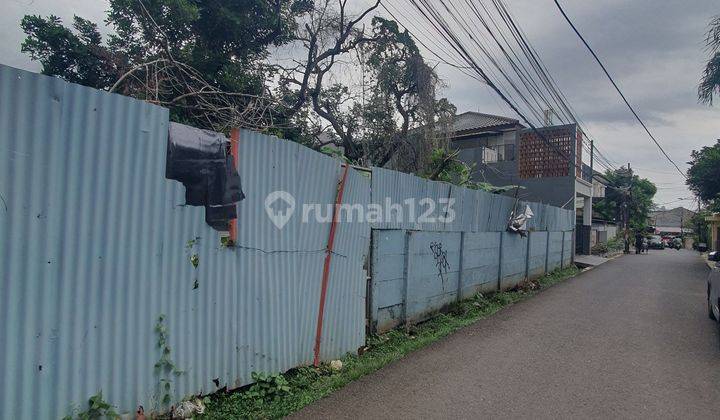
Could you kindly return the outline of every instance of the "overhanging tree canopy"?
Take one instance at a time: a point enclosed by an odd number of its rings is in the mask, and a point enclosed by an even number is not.
[[[653,206],[653,198],[657,191],[656,186],[650,181],[633,174],[630,170],[623,167],[618,170],[607,170],[605,176],[611,183],[606,190],[605,197],[594,205],[593,211],[607,220],[622,220],[623,204],[627,203],[629,227],[636,230],[642,230],[648,226],[648,218]]]
[[[686,182],[690,190],[705,203],[709,205],[717,211],[720,211],[720,139],[715,145],[704,147],[698,151],[694,150],[691,154],[690,167],[687,173],[688,177]]]

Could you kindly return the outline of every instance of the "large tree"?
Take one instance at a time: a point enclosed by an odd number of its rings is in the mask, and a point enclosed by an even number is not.
[[[25,16],[21,26],[28,35],[21,49],[43,65],[43,73],[61,77],[69,81],[124,94],[169,107],[172,120],[224,132],[235,126],[248,127],[278,135],[320,150],[332,146],[349,161],[364,165],[391,166],[400,170],[424,174],[436,172],[431,157],[436,150],[442,150],[448,158],[448,133],[456,110],[447,100],[436,97],[443,84],[432,67],[425,61],[410,34],[393,21],[375,17],[365,25],[379,5],[379,0],[351,14],[346,0],[207,0],[111,0],[106,23],[112,31],[105,41],[94,23],[75,16],[72,27],[67,27],[56,17]],[[353,85],[350,75],[358,70],[362,73],[362,86]]]
[[[610,182],[603,199],[594,204],[593,211],[607,220],[613,220],[622,221],[625,206],[627,206],[629,228],[641,230],[648,226],[648,218],[653,206],[653,198],[657,191],[656,186],[650,181],[633,174],[631,170],[623,167],[617,170],[607,170],[605,176]]]
[[[28,36],[22,45],[22,50],[41,63],[43,73],[96,88],[112,90],[169,107],[175,120],[187,121],[204,128],[223,128],[222,119],[231,119],[235,113],[253,120],[257,99],[266,97],[267,84],[276,70],[266,62],[270,47],[283,45],[290,40],[297,26],[297,18],[312,9],[311,0],[210,0],[201,2],[194,0],[111,0],[106,23],[113,32],[104,43],[96,24],[76,16],[71,28],[65,27],[59,18],[26,15],[20,24]]]
[[[396,22],[378,17],[373,17],[369,31],[358,23],[379,5],[378,1],[360,14],[350,18],[345,1],[335,2],[326,0],[318,1],[307,22],[298,27],[295,49],[303,51],[302,60],[296,59],[288,66],[280,79],[280,91],[290,105],[285,114],[291,115],[302,110],[310,110],[319,120],[318,125],[326,124],[332,130],[317,130],[326,134],[309,142],[317,148],[331,143],[340,148],[349,160],[364,165],[384,166],[392,161],[393,167],[409,172],[420,172],[428,165],[431,152],[437,148],[447,148],[447,142],[440,141],[442,129],[447,127],[456,110],[446,99],[436,98],[442,83],[434,70],[424,59],[409,32],[400,28]],[[349,80],[354,70],[362,80],[360,86],[353,86]]]
[[[720,212],[720,139],[714,146],[706,146],[698,151],[693,150],[691,154],[690,167],[687,173],[688,177],[686,182],[690,190],[701,200],[712,208]]]
[[[700,85],[698,89],[698,94],[700,101],[712,105],[714,95],[720,94],[720,14],[711,20],[706,37],[706,47],[710,56],[703,73]]]

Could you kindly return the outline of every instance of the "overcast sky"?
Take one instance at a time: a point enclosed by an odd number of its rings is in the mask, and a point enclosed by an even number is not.
[[[703,47],[704,33],[712,16],[720,13],[720,3],[716,0],[566,0],[561,2],[570,16],[601,58],[631,102],[669,154],[684,170],[691,150],[713,144],[720,136],[720,108],[697,104],[696,88],[707,57]],[[618,165],[630,162],[637,173],[658,184],[657,203],[673,207],[681,204],[691,208],[692,202],[675,200],[691,196],[678,175],[635,121],[600,69],[562,18],[551,0],[505,0],[508,6],[542,57],[556,81],[605,154]],[[104,20],[107,2],[98,0],[7,0],[0,21],[0,63],[37,72],[40,67],[19,51],[24,35],[18,26],[23,14],[56,14],[67,22],[76,14],[99,23]],[[448,86],[444,93],[457,107],[459,112],[471,110],[517,117],[492,94],[487,87],[444,64],[439,64],[438,71]],[[363,4],[367,0],[354,0]]]

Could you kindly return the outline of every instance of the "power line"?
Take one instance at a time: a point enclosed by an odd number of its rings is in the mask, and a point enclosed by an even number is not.
[[[687,179],[687,176],[671,158],[659,143],[639,116],[620,89],[602,62],[594,51],[575,26],[563,9],[557,0],[554,0],[554,2],[561,13],[573,30],[593,56],[604,72],[633,115],[645,130],[655,144],[667,159],[677,170],[681,175]]]
[[[531,64],[541,78],[544,85],[550,89],[551,95],[556,96],[572,120],[580,126],[587,137],[597,143],[595,139],[586,127],[585,124],[576,113],[566,96],[560,88],[535,48],[528,39],[521,27],[515,23],[512,15],[505,5],[502,0],[493,0],[493,3],[499,12],[502,18],[508,23],[512,33],[521,45],[523,51],[527,50],[526,56],[529,56]],[[595,146],[596,158],[606,163],[605,169],[617,170],[616,166]],[[591,155],[594,151],[590,149]]]
[[[538,111],[524,96],[519,90],[520,85],[516,85],[503,70],[498,60],[491,56],[489,49],[493,42],[488,39],[480,29],[484,27],[487,32],[499,49],[505,59],[519,78],[522,85],[537,106],[557,109],[560,113],[556,114],[563,123],[574,122],[580,127],[586,138],[592,139],[595,144],[595,139],[574,112],[566,97],[549,72],[536,51],[522,30],[514,21],[512,16],[501,0],[491,1],[500,19],[495,18],[483,1],[479,3],[480,9],[471,1],[465,0],[465,4],[469,7],[471,11],[461,5],[457,8],[451,1],[449,5],[455,12],[454,14],[443,1],[445,9],[451,17],[464,31],[470,39],[484,55],[489,57],[491,61],[519,95],[533,115],[540,120],[539,115],[543,110]],[[615,167],[596,146],[591,149],[588,145],[586,149],[591,155],[595,155],[598,165],[613,171]],[[481,25],[468,23],[464,15],[469,19],[474,15]],[[506,36],[499,23],[504,23],[509,30],[510,36]],[[480,37],[484,39],[488,45],[477,45]],[[519,48],[513,46],[510,39],[514,40]],[[529,68],[520,57],[522,56],[528,62]],[[549,98],[544,94],[543,87],[548,94]],[[491,26],[498,32],[496,36]],[[533,71],[537,78],[533,77]]]
[[[443,62],[470,76],[465,70],[471,70],[473,79],[481,81],[494,91],[551,150],[579,170],[575,156],[569,156],[545,136],[526,115],[526,109],[534,120],[542,123],[545,119],[542,115],[545,107],[557,110],[561,122],[574,122],[587,139],[593,140],[589,145],[584,141],[581,146],[592,155],[599,168],[615,170],[615,165],[595,145],[596,141],[578,117],[538,54],[501,0],[492,0],[497,17],[484,2],[460,1],[458,5],[449,0],[436,2],[428,0],[408,0],[413,8],[393,7],[393,12],[383,5],[386,11],[397,21],[396,15],[401,18],[405,27],[413,26],[414,38],[432,54]],[[421,23],[409,9],[419,12]],[[422,34],[425,40],[418,39],[417,33]],[[510,77],[509,73],[515,73],[515,77]],[[502,29],[503,23],[507,30]]]
[[[693,201],[696,199],[692,197],[688,197],[686,198],[679,198],[675,200],[663,203],[656,204],[657,206],[661,206],[678,202],[685,201]]]
[[[544,143],[549,146],[560,156],[566,160],[576,168],[578,167],[574,157],[569,158],[553,143],[548,140],[529,120],[507,96],[497,86],[488,76],[486,72],[480,67],[475,59],[469,52],[458,36],[449,26],[447,22],[433,6],[429,0],[410,0],[413,5],[436,29],[445,40],[478,74],[485,81],[487,85],[493,89],[498,96],[509,105]],[[445,9],[457,23],[458,18],[454,16],[445,3],[442,0],[441,3]],[[486,51],[470,34],[469,36],[487,56]],[[494,60],[490,57],[494,64],[499,67]]]

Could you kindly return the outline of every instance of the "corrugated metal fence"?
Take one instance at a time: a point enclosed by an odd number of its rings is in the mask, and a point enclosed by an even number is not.
[[[370,316],[373,330],[383,332],[403,323],[421,321],[451,303],[469,297],[478,292],[504,290],[514,287],[526,277],[538,277],[561,266],[570,265],[572,257],[572,232],[574,224],[574,212],[542,204],[520,202],[518,207],[522,210],[527,203],[536,215],[527,225],[531,231],[527,237],[506,232],[508,218],[515,204],[513,198],[426,180],[410,175],[377,168],[373,168],[371,203],[404,203],[403,211],[417,216],[426,213],[433,217],[445,211],[440,204],[431,209],[428,198],[435,202],[452,202],[455,216],[452,221],[438,218],[412,221],[392,219],[373,224]]]
[[[331,223],[313,220],[303,224],[304,203],[319,204],[324,215],[335,199],[342,169],[340,162],[299,145],[243,130],[239,142],[239,170],[247,198],[238,204],[238,235],[235,247],[223,247],[217,233],[204,223],[204,208],[185,206],[183,185],[164,178],[169,111],[146,103],[0,65],[0,358],[0,418],[58,418],[85,407],[88,397],[102,390],[104,398],[126,414],[143,404],[147,411],[161,408],[167,379],[171,400],[250,383],[252,372],[276,372],[312,362],[323,262]],[[350,169],[343,202],[358,206],[396,204],[416,217],[385,217],[366,223],[359,219],[338,224],[323,323],[321,357],[324,361],[355,351],[365,343],[368,251],[373,228],[371,320],[380,328],[422,318],[445,304],[478,291],[509,287],[528,275],[535,275],[571,261],[572,213],[535,203],[529,240],[503,232],[513,199],[374,168],[371,175]],[[272,191],[284,191],[295,197],[297,212],[281,230],[266,216],[265,199]],[[166,333],[171,362],[183,373],[168,377],[154,367],[161,357],[158,327]],[[424,217],[429,199],[453,203],[454,219],[445,207],[434,208],[433,218]]]
[[[293,195],[298,202],[333,204],[341,171],[340,162],[293,143],[245,131],[241,132],[239,168],[247,198],[238,205],[238,239],[236,248],[222,248],[218,234],[204,223],[204,208],[184,206],[184,187],[179,183],[164,179],[169,111],[140,101],[71,84],[52,78],[0,66],[0,274],[0,419],[58,418],[71,413],[73,407],[85,408],[88,397],[102,390],[104,399],[131,414],[140,403],[149,411],[160,406],[162,374],[153,368],[161,356],[156,326],[162,313],[173,363],[183,374],[170,377],[172,399],[251,383],[251,371],[276,372],[312,362],[323,261],[330,223],[302,223],[296,216],[280,231],[265,214],[264,200],[270,191],[283,190]],[[365,343],[366,259],[371,229],[364,223],[342,223],[338,229],[326,304],[321,357],[324,361],[355,351]],[[362,204],[369,202],[370,179],[351,169],[345,190],[346,200]],[[189,262],[192,255],[199,256],[197,269]]]

